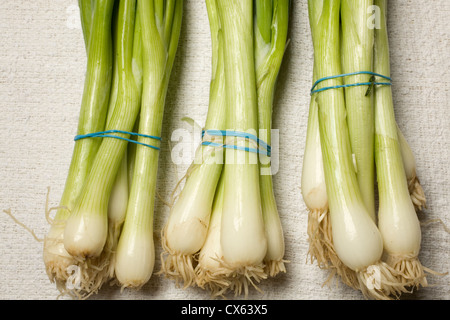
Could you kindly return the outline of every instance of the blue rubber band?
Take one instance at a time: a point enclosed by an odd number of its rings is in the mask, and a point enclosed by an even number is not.
[[[141,145],[158,150],[160,150],[160,148],[152,145],[143,143],[136,140],[124,138],[116,135],[112,135],[112,133],[118,133],[132,135],[142,137],[149,138],[161,141],[162,139],[159,137],[148,135],[138,133],[130,132],[119,130],[109,130],[105,131],[87,134],[83,135],[79,135],[75,136],[74,141],[76,141],[87,138],[100,137],[114,138]]]
[[[229,136],[240,137],[250,139],[256,142],[259,146],[265,150],[258,149],[254,148],[223,144],[207,141],[202,142],[202,145],[207,146],[228,148],[232,149],[239,150],[261,154],[265,155],[269,157],[271,156],[271,146],[256,136],[252,134],[244,132],[233,131],[225,130],[202,130],[202,139],[206,133],[207,134],[213,136]]]
[[[392,79],[389,77],[383,75],[368,71],[359,71],[361,72],[356,72],[338,75],[325,77],[318,80],[314,83],[311,89],[311,95],[320,92],[331,89],[344,88],[349,87],[360,86],[369,85],[367,86],[374,85],[392,85]],[[366,82],[351,84],[339,85],[326,87],[319,89],[314,90],[316,86],[320,83],[324,81],[343,77],[355,75],[359,75],[357,74],[368,74],[374,76],[380,77],[390,81],[391,82]]]

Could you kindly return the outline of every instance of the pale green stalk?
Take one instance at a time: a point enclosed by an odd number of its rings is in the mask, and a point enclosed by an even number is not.
[[[115,268],[116,276],[122,287],[128,287],[139,288],[149,280],[153,271],[155,257],[153,237],[153,220],[155,200],[159,151],[142,145],[137,145],[134,171],[126,217],[118,245]],[[163,34],[157,25],[164,22],[159,20],[158,1],[138,0],[142,37],[143,59],[143,78],[142,105],[139,120],[139,133],[159,137],[161,136],[165,101],[170,77],[177,50],[181,27],[183,8],[183,0],[172,0],[174,5],[166,5],[171,11],[166,17],[172,17],[172,26],[170,34]],[[138,142],[159,146],[159,142],[151,138],[138,137]]]
[[[416,171],[416,163],[415,156],[409,144],[404,135],[400,129],[397,124],[397,130],[400,148],[401,150],[403,165],[408,183],[408,186],[411,197],[416,210],[422,210],[426,205],[426,197],[424,191],[422,187]]]
[[[258,123],[260,138],[271,146],[271,138],[273,103],[276,83],[286,47],[289,19],[289,2],[285,0],[260,0],[256,2],[256,11],[254,32],[255,44],[255,62],[258,110]],[[275,276],[280,272],[286,272],[283,259],[285,251],[284,236],[275,198],[272,178],[270,158],[260,155],[260,179],[261,205],[264,221],[268,246],[265,261],[267,272],[270,276]]]
[[[220,238],[221,224],[224,196],[224,180],[222,175],[218,183],[211,213],[211,219],[208,230],[207,238],[198,255],[198,263],[195,269],[196,275],[196,283],[200,288],[207,289],[210,291],[212,297],[223,296],[227,291],[231,284],[231,279],[226,276],[233,271],[223,266],[220,260],[222,253]]]
[[[103,139],[82,139],[89,142],[101,140],[101,144],[79,198],[67,222],[64,237],[64,244],[67,251],[72,255],[81,259],[98,257],[102,251],[107,237],[107,210],[112,187],[128,143],[120,139],[105,138]],[[132,66],[135,11],[135,0],[125,0],[120,6],[118,19],[118,35],[120,52],[118,52],[119,70],[119,85],[116,106],[108,124],[104,130],[111,130],[111,129],[128,131],[132,130],[139,108],[140,89],[134,76]],[[128,139],[129,134],[117,134]],[[112,7],[112,1],[108,2]]]
[[[246,223],[250,231],[247,239],[240,238],[243,251],[247,250],[246,259],[255,253],[251,252],[254,239],[258,249],[265,249],[265,235],[269,236],[272,250],[269,255],[259,255],[253,265],[244,261],[233,263],[221,258],[224,256],[223,243],[232,242],[235,231],[223,226],[227,219],[223,217],[225,205],[226,171],[222,173],[215,199],[211,220],[206,240],[199,254],[199,262],[196,268],[197,278],[197,283],[200,287],[209,289],[213,296],[223,296],[230,290],[239,295],[243,289],[247,295],[249,283],[265,278],[269,274],[274,276],[279,272],[284,270],[284,239],[273,192],[272,178],[270,172],[270,159],[266,156],[263,161],[266,174],[261,173],[263,190],[261,194],[254,199],[248,199],[244,201],[258,201],[260,196],[266,197],[261,202],[261,207],[264,212],[263,218],[267,224],[266,234],[260,228],[260,215],[255,221],[253,217],[241,223]],[[263,10],[256,7],[252,8],[254,14],[264,20],[259,23],[255,19],[253,31],[255,39],[254,56],[251,60],[257,70],[253,79],[255,86],[250,82],[245,85],[247,89],[259,88],[257,95],[257,109],[261,106],[261,121],[265,134],[264,139],[270,143],[270,135],[273,99],[276,80],[284,53],[286,43],[289,7],[287,2],[271,4],[257,2],[255,6],[263,6]],[[236,91],[234,84],[228,84],[229,79],[246,75],[232,74],[236,72],[227,62],[226,68],[230,68],[232,73],[226,80],[227,91],[230,85]],[[233,8],[225,7],[222,3],[218,5],[220,18],[224,17],[224,10],[231,10],[225,14],[232,14]],[[241,50],[243,39],[237,41],[238,47],[229,46],[228,50]],[[265,271],[260,264],[264,257],[267,258]],[[230,54],[226,47],[228,43],[222,43],[225,55]],[[236,166],[244,164],[229,161],[228,166]],[[252,66],[245,65],[247,60],[243,59],[239,63],[247,68]],[[251,17],[247,16],[248,20],[242,19],[239,23],[249,23]],[[261,32],[268,36],[268,43],[262,38]],[[228,24],[222,23],[224,28],[231,28]],[[233,7],[240,13],[241,8]],[[272,14],[275,20],[272,25]],[[234,115],[230,118],[241,118]],[[262,12],[270,9],[270,13]],[[229,108],[231,101],[227,99]],[[254,117],[250,110],[249,114]],[[233,6],[239,5],[235,2]]]
[[[108,206],[108,238],[100,259],[101,263],[104,264],[108,261],[109,268],[108,275],[112,278],[115,272],[114,256],[117,251],[117,246],[120,234],[127,210],[130,186],[129,169],[129,164],[133,161],[133,157],[128,157],[135,148],[136,144],[129,143],[123,157],[112,188]],[[138,87],[141,88],[142,84],[142,75],[143,71],[141,30],[140,17],[136,8],[136,15],[133,45],[133,54],[132,67],[134,76]],[[119,54],[115,61],[114,67],[115,71],[113,78],[113,84],[110,102],[110,107],[107,122],[108,124],[117,105],[117,97],[119,85],[118,66],[119,66],[118,59],[121,56]],[[117,30],[113,30],[113,34],[117,39]],[[120,52],[120,48],[116,48],[115,52]],[[137,128],[133,128],[133,132],[137,132]],[[135,139],[135,136],[129,138]]]
[[[363,200],[371,217],[375,222],[375,176],[374,153],[374,127],[373,94],[366,95],[368,86],[345,87],[345,100],[351,148],[356,168],[356,175]],[[373,0],[341,0],[341,7],[342,43],[341,49],[342,67],[342,73],[352,73],[362,71],[373,72],[374,29],[368,27],[369,10],[373,4]],[[344,77],[344,84],[366,83],[370,81],[372,75],[361,74]]]
[[[243,288],[247,294],[249,278],[253,277],[257,280],[267,277],[262,264],[267,251],[267,240],[265,234],[264,220],[262,214],[259,181],[259,161],[256,153],[226,148],[224,172],[224,202],[221,226],[221,242],[224,264],[236,272],[232,289],[239,294]],[[227,114],[227,129],[235,131],[246,132],[257,135],[258,129],[258,101],[256,92],[255,61],[253,43],[253,1],[222,0],[218,2],[219,14],[223,28]],[[234,139],[227,137],[226,144],[244,147],[255,147],[246,139]]]
[[[358,284],[354,276],[354,272],[343,264],[337,256],[333,246],[331,230],[328,211],[328,198],[326,192],[326,188],[320,142],[320,137],[318,115],[318,108],[316,97],[319,93],[312,95],[309,110],[307,133],[302,172],[302,195],[309,212],[308,223],[309,253],[311,260],[315,259],[321,268],[328,269],[339,274],[343,282],[352,287],[356,287]],[[405,170],[409,175],[414,177],[411,181],[418,181],[415,177],[415,162],[408,144],[399,130],[399,136],[402,153],[405,166]],[[420,199],[424,199],[423,192],[420,187],[414,188],[415,183],[412,182],[411,196],[420,206]],[[356,43],[360,43],[357,33],[353,28],[346,28],[346,32],[341,29],[341,37],[344,33],[347,39],[357,39]],[[347,60],[346,64],[353,64],[353,61],[348,61],[356,58],[353,51],[360,52],[347,44],[348,48],[343,50],[353,52],[343,60]],[[361,20],[359,24],[363,27],[363,21],[367,11],[364,9],[358,13],[357,19]],[[348,83],[355,83],[360,81],[368,82],[368,79],[364,79],[356,80],[349,76]],[[348,13],[349,6],[349,2],[341,6],[341,14],[345,7]],[[349,7],[354,9],[363,4],[363,2],[359,2],[355,5],[354,3]],[[347,14],[347,20],[354,21],[354,16]],[[314,69],[313,83],[317,82],[317,76]],[[360,94],[365,94],[369,88],[364,87]],[[341,49],[346,41],[341,39]],[[347,111],[349,102],[346,95]],[[356,71],[356,69],[346,71],[351,72]],[[368,71],[373,71],[372,66]],[[349,25],[348,21],[344,24]],[[351,35],[347,35],[348,31]]]
[[[133,143],[129,143],[128,145],[127,152],[127,172],[128,190],[132,189],[131,188],[132,181],[134,172],[134,167],[136,155],[136,150],[137,144]],[[133,128],[133,132],[138,132],[139,122],[139,115],[136,120],[136,122]],[[132,137],[131,139],[135,140],[136,138],[137,137]],[[142,48],[141,51],[142,53]]]
[[[77,134],[81,135],[104,130],[111,84],[112,68],[112,41],[110,32],[111,28],[111,20],[114,3],[112,0],[98,0],[92,10],[92,19],[90,23],[82,18],[82,22],[85,32],[85,44],[93,43],[87,46],[87,66],[84,90],[81,104]],[[60,207],[57,211],[52,225],[44,245],[44,262],[46,266],[47,273],[52,281],[54,280],[64,282],[68,276],[66,270],[69,265],[74,264],[73,258],[68,253],[63,245],[64,224],[72,211],[84,185],[100,145],[101,141],[96,139],[83,139],[75,142],[72,158],[63,193],[60,202]],[[82,8],[81,12],[84,13],[88,11]]]
[[[393,269],[381,261],[383,250],[383,243],[380,232],[371,218],[363,201],[359,187],[353,162],[345,108],[344,90],[340,88],[320,92],[317,96],[317,100],[319,108],[319,123],[324,170],[330,214],[333,244],[339,258],[347,267],[355,271],[359,284],[359,288],[366,296],[381,299],[388,298],[391,293],[396,293],[402,288],[393,274]],[[319,79],[330,76],[342,74],[340,53],[339,24],[340,0],[308,0],[309,16],[314,49],[315,70]],[[318,89],[328,86],[343,85],[342,78],[336,78],[319,84]],[[372,274],[374,267],[377,271],[377,286],[372,285]]]
[[[223,149],[218,147],[206,146],[201,145],[198,149],[194,160],[186,174],[186,180],[177,200],[171,208],[169,218],[163,231],[162,244],[164,251],[161,256],[162,262],[162,271],[167,276],[173,278],[177,281],[183,281],[185,288],[195,283],[195,267],[193,259],[195,254],[201,249],[206,239],[213,202],[216,192],[216,187],[223,168]],[[216,0],[207,0],[206,5],[210,26],[212,53],[212,72],[210,86],[208,111],[204,130],[225,130],[226,126],[226,100],[224,68],[223,45],[220,19],[218,15]],[[206,134],[203,140],[223,144],[223,138]]]
[[[258,30],[260,36],[262,41],[267,44],[271,43],[272,39],[272,27],[273,11],[274,1],[270,0],[254,0],[255,10],[255,15],[256,17],[255,22],[257,26],[254,30]],[[283,5],[289,5],[288,1],[284,1]]]
[[[115,179],[108,206],[108,225],[110,232],[117,228],[118,224],[123,221],[126,210],[126,205],[128,197],[128,189],[125,184],[127,181],[126,177],[123,177],[123,168],[127,166],[127,158],[125,154]],[[117,1],[113,15],[113,25],[112,29],[113,45],[113,55],[114,59],[113,64],[113,70],[111,90],[107,118],[106,123],[109,123],[114,112],[116,105],[119,88],[119,64],[118,59],[120,56],[116,53],[120,51],[116,44],[121,42],[117,38],[118,19],[119,7]]]
[[[308,255],[310,256],[312,262],[316,260],[320,268],[329,270],[331,274],[335,274],[341,278],[342,282],[351,287],[357,289],[359,285],[354,271],[344,265],[337,255],[333,243],[330,217],[328,205],[328,200],[323,165],[323,160],[321,146],[317,97],[318,93],[314,93],[311,97],[309,108],[306,142],[303,161],[301,187],[302,195],[306,205],[309,210],[308,217],[308,225],[307,229],[309,245]],[[313,84],[318,80],[315,69],[313,68]],[[328,282],[333,279],[331,277],[326,280]]]
[[[86,50],[88,53],[89,43],[89,39],[91,31],[92,16],[93,12],[93,5],[92,0],[78,0],[78,4],[80,12],[80,17],[82,28],[85,44]]]
[[[321,92],[316,97],[319,108],[319,126],[326,184],[332,225],[337,225],[339,220],[350,219],[352,213],[363,215],[368,211],[359,207],[362,203],[361,193],[360,193],[353,164],[346,115],[344,95],[343,89],[334,89]],[[339,47],[339,21],[340,1],[333,0],[327,1],[321,1],[309,0],[311,30],[313,39],[315,68],[319,79],[328,76],[341,74]],[[342,79],[338,78],[320,83],[318,87],[342,85]],[[343,257],[346,249],[337,247],[338,255]],[[382,250],[378,250],[375,263]],[[333,235],[338,231],[333,229]],[[351,207],[355,207],[361,210],[356,210]]]
[[[398,128],[396,123],[391,86],[378,86],[375,90],[375,155],[379,196],[379,208],[378,213],[380,230],[384,241],[387,263],[393,267],[400,273],[401,281],[408,286],[427,286],[424,268],[418,258],[421,240],[421,228],[410,194],[403,164],[402,155],[398,134]],[[389,45],[386,21],[387,4],[385,0],[375,0],[375,4],[380,8],[380,29],[375,30],[375,72],[390,77]]]
[[[322,152],[320,144],[320,135],[318,113],[317,93],[311,96],[309,107],[307,128],[302,171],[301,184],[301,188],[302,196],[307,207],[318,218],[327,213],[328,209],[328,199],[326,193],[326,187],[323,169],[323,163]],[[313,66],[313,79],[312,83],[314,83],[318,80],[315,69]]]

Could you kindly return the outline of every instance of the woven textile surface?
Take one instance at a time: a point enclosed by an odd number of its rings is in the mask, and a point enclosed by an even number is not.
[[[0,210],[8,210],[42,239],[50,228],[44,214],[48,188],[50,206],[56,206],[62,193],[72,153],[84,83],[86,54],[75,0],[55,0],[15,1],[0,1],[0,182]],[[450,225],[450,29],[448,23],[450,4],[448,0],[422,1],[389,1],[388,21],[394,101],[397,121],[415,154],[418,174],[427,197],[427,208],[418,214],[421,221],[440,220],[423,226],[420,259],[428,268],[441,272],[450,271],[450,234],[444,230]],[[364,299],[360,293],[341,284],[322,286],[328,274],[308,259],[307,211],[301,195],[300,184],[312,74],[313,52],[308,19],[307,1],[292,1],[289,43],[278,80],[274,104],[273,127],[279,132],[278,170],[274,176],[274,188],[285,236],[287,273],[260,283],[261,293],[251,289],[249,299],[347,299]],[[159,235],[170,211],[165,202],[169,201],[172,190],[189,165],[189,161],[175,162],[170,149],[179,141],[170,141],[176,129],[190,130],[191,125],[182,118],[189,117],[202,126],[206,118],[211,72],[210,32],[205,4],[200,0],[186,0],[180,41],[166,101],[158,176],[158,184],[154,223],[156,251],[155,270],[159,270]],[[55,299],[59,293],[46,275],[42,257],[42,243],[34,239],[29,232],[5,214],[0,214],[0,299]],[[197,288],[183,289],[176,287],[173,281],[155,274],[139,292],[107,286],[90,299],[209,299],[209,293]],[[420,289],[406,299],[450,299],[450,276],[430,276],[428,280],[433,286]]]

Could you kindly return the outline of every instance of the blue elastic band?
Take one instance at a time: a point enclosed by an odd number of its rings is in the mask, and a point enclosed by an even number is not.
[[[344,74],[333,76],[325,77],[320,79],[315,82],[311,89],[311,95],[319,92],[331,89],[343,88],[350,87],[368,85],[368,86],[373,85],[392,85],[392,79],[389,77],[383,75],[368,71],[359,71],[361,72],[357,72]],[[357,75],[359,74],[367,74],[380,77],[390,81],[391,82],[366,82],[351,84],[340,85],[334,86],[326,87],[319,89],[314,90],[317,85],[321,82],[332,79],[339,78],[347,76]]]
[[[160,150],[160,148],[149,144],[142,143],[138,141],[131,139],[129,139],[115,135],[112,135],[112,133],[118,133],[131,135],[148,138],[155,139],[161,141],[161,138],[159,137],[148,135],[138,133],[130,132],[119,130],[110,130],[106,131],[99,132],[93,133],[91,133],[83,135],[79,135],[75,136],[74,141],[76,141],[82,139],[96,137],[103,137],[114,138],[141,145],[158,150]]]
[[[207,146],[219,147],[228,148],[250,152],[257,153],[265,155],[269,157],[271,156],[271,146],[254,135],[249,133],[243,132],[224,130],[202,130],[202,139],[206,133],[207,134],[213,136],[229,136],[240,137],[250,139],[255,141],[261,147],[266,150],[258,149],[233,145],[229,145],[217,143],[206,141],[202,142],[202,145]]]

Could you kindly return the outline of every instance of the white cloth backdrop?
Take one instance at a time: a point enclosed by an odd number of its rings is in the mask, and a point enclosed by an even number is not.
[[[0,67],[0,209],[11,209],[12,213],[42,238],[49,228],[44,213],[47,187],[51,187],[50,205],[57,205],[62,192],[73,148],[83,87],[86,57],[75,0],[48,0],[22,1],[5,0],[0,2],[0,32],[1,36]],[[446,0],[422,1],[390,1],[388,17],[394,96],[397,120],[416,155],[418,172],[428,200],[428,207],[420,216],[421,220],[440,219],[448,226],[450,222],[450,116],[450,29],[448,25],[450,2]],[[274,108],[274,129],[280,129],[279,171],[274,177],[274,187],[285,234],[287,273],[261,283],[262,294],[252,290],[251,299],[363,299],[360,293],[344,286],[322,287],[326,273],[307,260],[307,216],[300,190],[300,184],[312,72],[312,50],[307,11],[307,1],[293,1],[290,31],[290,42],[279,78]],[[188,116],[203,125],[207,111],[210,75],[210,35],[205,5],[203,0],[186,0],[181,38],[167,98],[163,134],[164,143],[160,158],[158,192],[162,199],[169,200],[171,191],[188,164],[175,165],[172,161],[168,142],[174,129],[190,127],[181,119]],[[35,241],[31,234],[2,212],[0,219],[0,299],[55,299],[59,293],[46,276],[42,259],[42,243]],[[155,275],[141,291],[137,292],[106,286],[94,299],[209,299],[208,293],[196,288],[184,290],[176,288],[172,281]],[[421,259],[428,268],[443,272],[449,271],[449,252],[450,236],[438,222],[423,227]],[[450,276],[438,277],[430,276],[429,281],[434,287],[424,288],[405,299],[450,299]],[[158,197],[155,214],[155,233],[158,258],[154,269],[159,271],[159,233],[168,215],[168,209]]]

